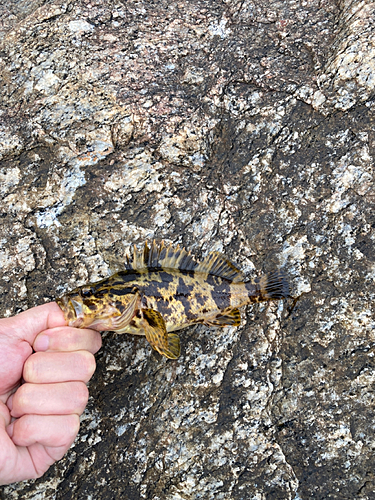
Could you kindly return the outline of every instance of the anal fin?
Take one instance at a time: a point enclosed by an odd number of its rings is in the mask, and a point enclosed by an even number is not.
[[[239,309],[235,308],[228,313],[219,314],[212,318],[206,319],[204,320],[204,324],[211,326],[221,327],[230,326],[239,326],[241,322],[241,317]]]
[[[170,333],[169,335],[168,333],[168,356],[164,354],[171,359],[175,359],[179,357],[180,355],[180,339],[178,335],[174,333]]]
[[[141,325],[145,333],[146,338],[153,348],[161,354],[170,359],[175,359],[179,357],[180,353],[180,341],[178,335],[174,334],[167,334],[165,323],[163,318],[159,312],[152,309],[142,309],[143,318],[141,322]]]

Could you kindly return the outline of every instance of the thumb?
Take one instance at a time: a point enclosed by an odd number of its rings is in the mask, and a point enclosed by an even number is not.
[[[0,324],[0,333],[26,341],[32,346],[36,336],[41,332],[47,329],[66,325],[63,312],[57,304],[56,302],[53,302],[32,308],[23,312],[16,316],[8,318],[1,319]]]

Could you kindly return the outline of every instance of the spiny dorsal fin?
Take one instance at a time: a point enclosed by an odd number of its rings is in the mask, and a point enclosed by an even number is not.
[[[189,252],[179,246],[165,245],[164,240],[159,244],[153,241],[150,248],[146,242],[143,249],[139,250],[134,246],[132,260],[127,255],[126,259],[125,268],[129,270],[164,269],[172,269],[184,271],[192,271],[206,273],[211,275],[220,277],[232,282],[240,282],[244,280],[242,272],[229,260],[219,252],[212,252],[206,256],[204,260],[200,263],[196,262]]]
[[[161,267],[165,268],[174,269],[178,269],[184,271],[191,271],[195,270],[198,264],[196,262],[189,252],[182,248],[180,248],[178,244],[176,248],[171,245],[167,247],[163,246],[163,242],[162,242],[160,255],[159,260]]]
[[[195,270],[198,265],[190,254],[191,253],[178,246],[173,247],[172,244],[166,246],[163,240],[160,244],[153,241],[150,248],[146,242],[143,249],[139,250],[134,246],[133,254],[131,260],[128,255],[126,258],[125,268],[129,270],[160,269],[178,269],[184,271],[190,271]]]
[[[131,259],[128,254],[127,256],[126,254],[125,269],[130,270],[139,270],[146,269],[147,267],[144,257],[147,252],[149,251],[147,243],[147,241],[143,250],[138,250],[136,246],[134,245],[133,249],[133,253]]]
[[[232,282],[240,282],[244,280],[244,277],[241,271],[229,260],[225,256],[218,252],[210,252],[205,258],[195,269],[196,272],[201,272],[220,277],[228,280]]]

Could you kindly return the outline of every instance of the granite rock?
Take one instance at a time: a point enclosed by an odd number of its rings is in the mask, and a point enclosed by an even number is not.
[[[182,332],[182,356],[175,362],[161,357],[141,338],[105,333],[79,435],[67,455],[38,480],[5,486],[0,492],[0,499],[117,498],[167,500],[373,499],[374,495],[375,270],[374,243],[374,27],[375,3],[360,0],[260,1],[89,1],[13,2],[0,8],[0,316],[7,316],[53,299],[79,284],[104,278],[120,268],[129,246],[156,238],[186,247],[199,257],[217,249],[239,264],[249,278],[283,266],[290,277],[292,295],[300,298],[291,312],[291,301],[246,308],[241,328],[191,327]]]

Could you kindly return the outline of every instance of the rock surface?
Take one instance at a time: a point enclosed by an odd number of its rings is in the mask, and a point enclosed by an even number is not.
[[[252,276],[284,265],[291,278],[293,295],[303,295],[289,316],[286,303],[249,308],[244,313],[242,328],[190,328],[182,333],[182,355],[176,362],[168,361],[151,349],[144,339],[107,333],[97,359],[97,371],[90,384],[90,398],[78,438],[66,457],[38,480],[7,486],[0,493],[2,499],[116,498],[165,500],[374,499],[374,393],[375,339],[374,302],[375,257],[374,252],[375,43],[375,3],[357,0],[295,1],[260,0],[224,1],[211,0],[157,1],[12,1],[0,8],[0,216],[0,315],[10,315],[57,297],[74,286],[105,277],[118,268],[130,244],[140,244],[154,237],[185,246],[199,257],[212,250],[221,250]]]

